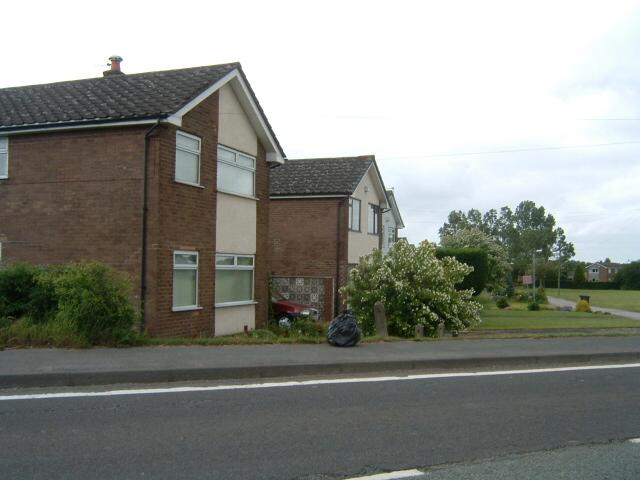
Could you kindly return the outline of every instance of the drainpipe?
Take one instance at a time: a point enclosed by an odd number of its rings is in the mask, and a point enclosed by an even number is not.
[[[343,199],[339,201],[337,211],[336,248],[336,276],[334,290],[334,317],[339,314],[339,295],[338,288],[339,290],[340,270],[340,246],[342,218],[341,213],[345,200]]]
[[[140,306],[141,320],[140,331],[144,331],[146,321],[145,314],[145,306],[147,285],[146,284],[147,258],[147,243],[148,221],[148,145],[150,136],[161,124],[159,119],[154,126],[146,133],[144,138],[143,161],[143,201],[142,224],[141,266],[140,293]]]

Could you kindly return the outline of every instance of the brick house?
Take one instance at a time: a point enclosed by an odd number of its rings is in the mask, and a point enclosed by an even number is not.
[[[389,204],[389,208],[383,210],[382,217],[382,252],[386,255],[393,244],[397,242],[399,238],[399,230],[405,228],[395,197],[394,190],[387,190],[386,193]]]
[[[587,279],[588,282],[612,282],[615,276],[624,264],[616,263],[608,261],[596,262],[591,264],[586,267]]]
[[[269,166],[284,163],[284,154],[242,70],[238,63],[127,75],[120,72],[120,57],[111,57],[111,68],[103,77],[50,84],[0,89],[0,243],[3,262],[27,261],[43,265],[85,260],[98,260],[130,275],[134,289],[134,299],[143,313],[144,326],[151,335],[221,335],[265,325],[268,311],[268,272]]]
[[[344,305],[337,289],[347,284],[348,270],[358,263],[359,258],[383,246],[382,214],[389,208],[389,199],[373,155],[357,157],[291,160],[271,170],[271,203],[269,211],[269,256],[274,288],[289,299],[316,307],[324,320],[330,320]]]

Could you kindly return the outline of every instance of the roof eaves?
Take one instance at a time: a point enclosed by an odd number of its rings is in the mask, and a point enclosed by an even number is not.
[[[164,114],[162,115],[122,117],[116,118],[93,119],[74,121],[67,121],[39,123],[4,126],[0,127],[0,132],[7,134],[15,134],[36,132],[54,130],[64,130],[88,128],[97,128],[107,126],[113,126],[129,124],[141,124],[152,123],[156,121],[166,119],[168,115]]]
[[[371,168],[371,164],[375,167],[376,175],[381,187],[386,204],[389,205],[389,200],[387,194],[387,190],[375,160],[375,156],[371,155],[366,157],[370,157],[370,163],[368,167],[358,181],[354,189],[351,193],[352,195],[360,184]]]
[[[238,79],[241,89],[245,95],[249,97],[251,109],[256,112],[260,126],[266,133],[266,137],[281,158],[267,159],[276,163],[284,163],[286,156],[257,98],[242,69],[240,63],[228,64],[233,67],[230,71],[221,78],[212,83],[207,87],[194,95],[166,119],[177,126],[182,126],[182,117],[215,92],[234,79]],[[234,92],[238,93],[235,87]]]

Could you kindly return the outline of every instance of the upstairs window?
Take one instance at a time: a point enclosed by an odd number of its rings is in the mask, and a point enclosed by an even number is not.
[[[377,205],[369,204],[368,215],[368,233],[373,234],[379,234],[380,230],[379,227],[379,219],[380,207]]]
[[[198,137],[181,132],[176,132],[176,150],[175,173],[175,181],[197,186],[200,186],[200,169],[201,141]]]
[[[228,193],[237,194],[246,196],[255,197],[255,182],[256,160],[254,157],[245,154],[229,148],[218,145],[217,185],[218,190]]]
[[[349,200],[349,230],[356,231],[360,231],[360,217],[361,201],[355,198],[350,197]]]
[[[4,179],[8,178],[8,137],[0,137],[0,179]]]

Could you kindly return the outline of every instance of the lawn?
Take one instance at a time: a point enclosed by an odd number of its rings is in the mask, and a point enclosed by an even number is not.
[[[512,330],[531,329],[536,330],[545,329],[613,328],[640,327],[640,322],[610,315],[591,313],[565,312],[556,310],[551,307],[544,305],[541,311],[527,311],[525,303],[511,302],[510,309],[499,310],[490,299],[485,297],[479,297],[484,307],[481,315],[483,321],[475,330]]]
[[[640,290],[591,290],[569,289],[559,289],[559,295],[557,289],[550,288],[546,290],[548,295],[568,300],[575,301],[579,300],[579,295],[590,295],[590,303],[595,306],[609,308],[614,308],[631,311],[640,312]]]

